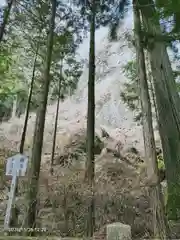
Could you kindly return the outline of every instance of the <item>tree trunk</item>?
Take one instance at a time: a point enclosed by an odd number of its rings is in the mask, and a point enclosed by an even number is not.
[[[33,89],[35,77],[36,65],[38,53],[39,48],[39,44],[38,44],[35,55],[34,63],[33,68],[32,77],[31,81],[29,94],[28,99],[26,110],[26,112],[24,124],[23,130],[21,138],[20,149],[20,153],[23,153],[24,149],[24,146],[26,134],[28,121],[30,109],[30,107],[32,96]]]
[[[69,234],[69,230],[68,232],[69,228],[69,218],[68,207],[67,200],[68,196],[67,195],[66,186],[64,186],[64,196],[63,203],[62,207],[63,205],[64,215],[64,234],[66,238]]]
[[[16,94],[13,102],[12,113],[11,117],[13,120],[16,116],[17,104],[17,100],[18,96]]]
[[[53,166],[55,151],[56,142],[57,128],[58,121],[59,109],[60,102],[61,96],[61,90],[62,74],[62,67],[63,61],[61,61],[60,70],[59,88],[58,91],[58,98],[56,112],[55,123],[54,130],[53,143],[52,147],[51,162],[51,168],[50,170],[52,176],[53,173]]]
[[[167,209],[169,218],[176,220],[180,218],[180,160],[179,162],[180,156],[180,101],[177,89],[170,62],[164,42],[155,41],[153,38],[154,41],[148,44],[148,49],[151,63],[151,67],[153,76],[156,99],[158,111],[159,126],[159,130],[162,144],[164,160],[165,162],[168,187],[168,200]],[[155,36],[161,34],[159,23],[153,1],[151,0],[139,1],[144,25],[147,31]],[[151,39],[147,39],[150,41]]]
[[[56,7],[57,1],[55,0],[51,0],[52,6],[52,10],[50,24],[49,29],[49,33],[47,45],[47,56],[45,65],[44,76],[44,81],[42,87],[42,93],[41,97],[42,97],[40,104],[37,111],[35,130],[34,135],[32,153],[31,170],[30,181],[28,197],[29,201],[28,206],[27,227],[31,228],[35,227],[36,213],[37,198],[38,188],[38,184],[41,162],[41,157],[43,142],[44,129],[47,103],[49,89],[50,79],[50,71],[52,55],[53,47],[53,40],[55,23]]]
[[[153,83],[153,80],[151,68],[149,59],[149,55],[148,53],[146,60],[146,67],[147,65],[149,70],[148,72],[148,76],[150,91],[151,94],[150,95],[151,101],[152,99],[152,104],[154,108],[155,118],[155,122],[158,126],[159,122],[158,117],[157,105],[156,102],[155,91]]]
[[[86,176],[92,196],[91,194],[91,202],[88,208],[87,230],[87,236],[92,238],[95,226],[95,216],[94,195],[94,171],[95,173],[94,152],[95,129],[95,14],[96,16],[95,9],[95,0],[92,0],[91,11],[90,33],[90,38],[89,59],[89,70],[88,91],[88,103],[87,124],[87,155],[86,172]]]
[[[148,51],[146,51],[144,52],[145,56],[145,62],[147,73],[147,77],[149,90],[149,94],[151,103],[152,116],[152,120],[153,126],[154,131],[157,131],[159,129],[159,125],[158,114],[156,101],[154,85],[153,84],[153,79],[152,75],[151,64],[149,59],[149,55]]]
[[[3,20],[2,24],[0,28],[0,43],[3,39],[3,36],[5,31],[6,25],[7,25],[10,14],[10,12],[12,8],[13,2],[15,0],[12,0],[8,1],[8,4],[4,11]]]
[[[140,19],[140,15],[139,11],[137,7],[137,1],[133,1],[134,23],[135,34],[136,48],[136,54],[138,66],[139,83],[140,95],[142,114],[144,142],[146,159],[147,163],[147,171],[148,179],[152,180],[154,184],[152,191],[151,199],[153,207],[153,212],[154,220],[153,225],[154,223],[154,237],[164,240],[168,238],[168,232],[166,228],[166,222],[164,208],[163,199],[161,195],[159,178],[157,162],[156,151],[152,121],[152,115],[150,98],[148,88],[148,84],[146,72],[145,59],[144,52],[141,39],[140,40],[141,24]]]

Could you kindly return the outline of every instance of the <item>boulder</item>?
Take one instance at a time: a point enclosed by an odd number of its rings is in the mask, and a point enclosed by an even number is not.
[[[132,239],[131,234],[131,226],[127,225],[117,222],[118,223],[114,223],[107,225],[107,240],[130,240]]]
[[[101,132],[102,138],[110,138],[110,136],[108,132],[103,128],[101,128]]]

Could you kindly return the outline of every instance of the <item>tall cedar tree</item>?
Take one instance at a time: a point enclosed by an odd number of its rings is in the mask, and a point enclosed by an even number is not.
[[[41,161],[41,157],[43,141],[44,130],[47,102],[49,89],[50,79],[50,72],[51,62],[53,47],[53,39],[54,33],[55,21],[57,2],[56,0],[52,0],[51,2],[52,8],[49,30],[47,46],[47,56],[45,64],[44,75],[44,81],[42,87],[42,98],[37,111],[36,122],[33,143],[31,164],[30,183],[28,197],[29,202],[28,204],[27,221],[27,225],[30,229],[35,227],[36,213],[37,202],[38,184],[40,169]]]
[[[38,43],[37,47],[34,60],[33,67],[31,82],[29,92],[28,100],[26,110],[25,120],[24,123],[23,130],[21,138],[20,149],[20,153],[23,153],[24,149],[24,145],[25,141],[27,128],[29,115],[31,102],[32,98],[33,88],[35,79],[36,65],[38,55],[39,45]]]
[[[22,155],[24,150],[24,146],[26,135],[27,127],[29,115],[31,102],[33,90],[34,83],[35,77],[36,64],[38,52],[39,46],[38,44],[37,49],[35,55],[35,57],[33,67],[32,77],[30,87],[28,99],[26,110],[25,120],[24,123],[21,139],[19,151]],[[19,210],[16,205],[12,210],[12,217],[10,223],[10,227],[14,227],[17,226],[19,211]],[[16,185],[15,195],[17,196],[18,194],[18,181]]]
[[[141,34],[141,28],[140,15],[139,11],[137,7],[137,1],[135,0],[133,1],[134,23],[135,36],[136,50],[136,56],[138,65],[139,85],[140,93],[141,109],[143,114],[142,118],[144,142],[145,150],[147,165],[147,171],[148,177],[154,184],[151,194],[152,198],[151,199],[152,203],[153,215],[154,219],[153,223],[154,227],[154,237],[164,240],[168,238],[168,231],[167,222],[165,218],[164,205],[161,190],[158,171],[155,142],[152,121],[152,117],[150,97],[149,95],[147,78],[146,71],[144,51],[142,43]]]
[[[58,121],[59,112],[59,108],[61,97],[61,93],[62,77],[62,73],[63,63],[63,59],[61,59],[60,68],[60,77],[59,79],[58,94],[57,106],[56,110],[55,123],[54,127],[53,142],[52,148],[51,159],[51,167],[50,171],[52,175],[53,173],[53,165],[55,152],[56,142],[57,127]]]
[[[92,0],[91,5],[91,10],[90,31],[90,36],[89,57],[89,69],[88,90],[88,103],[87,124],[87,165],[86,174],[88,182],[92,195],[90,206],[88,208],[87,231],[87,235],[88,237],[92,237],[94,232],[95,224],[95,213],[94,192],[94,176],[95,172],[94,159],[94,151],[95,129],[95,23],[96,11],[95,0]]]
[[[105,26],[110,24],[113,20],[114,25],[116,25],[116,29],[120,20],[124,15],[124,11],[125,7],[128,3],[128,0],[114,1],[115,0],[95,1],[96,0],[89,1],[79,0],[74,2],[82,7],[81,12],[83,17],[90,22],[90,38],[89,61],[89,69],[88,92],[88,103],[87,126],[87,154],[86,169],[85,178],[87,179],[92,195],[90,206],[88,208],[87,231],[87,236],[92,238],[95,227],[95,218],[94,185],[95,170],[94,161],[94,151],[95,129],[95,30],[101,25]],[[90,16],[86,10],[86,7],[91,9]],[[110,28],[110,35],[113,35],[113,30],[115,29]]]
[[[146,32],[154,36],[153,41],[147,36],[146,40],[148,44],[147,48],[148,50],[151,64],[151,68],[154,81],[153,80],[154,85],[157,107],[159,123],[159,129],[163,151],[164,160],[165,162],[167,182],[168,184],[168,201],[167,205],[168,217],[173,220],[176,220],[180,218],[180,161],[180,116],[180,100],[177,89],[166,47],[166,44],[162,41],[157,41],[157,36],[162,35],[158,18],[155,6],[153,0],[139,0],[139,5],[142,16],[144,27]]]

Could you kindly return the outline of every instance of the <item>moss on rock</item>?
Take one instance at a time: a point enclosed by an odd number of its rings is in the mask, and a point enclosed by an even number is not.
[[[157,159],[158,165],[158,169],[161,170],[165,171],[165,166],[163,158],[160,156],[159,155]]]

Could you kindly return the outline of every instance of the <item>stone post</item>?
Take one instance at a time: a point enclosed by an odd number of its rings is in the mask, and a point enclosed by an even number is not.
[[[114,223],[107,225],[107,240],[132,240],[131,235],[131,226],[120,223],[121,222],[117,222],[115,223]]]

